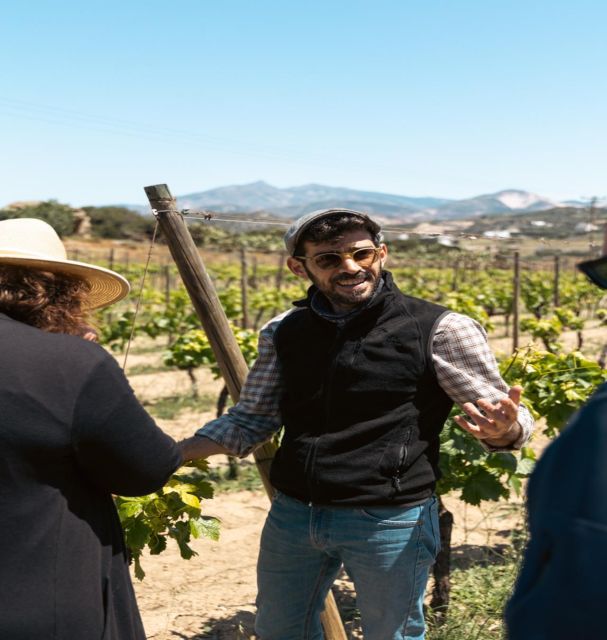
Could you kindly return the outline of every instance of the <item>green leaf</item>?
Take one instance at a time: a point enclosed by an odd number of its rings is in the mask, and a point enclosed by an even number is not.
[[[219,539],[220,533],[220,521],[214,517],[202,516],[198,518],[190,518],[189,523],[191,533],[194,538],[198,538],[202,536],[216,541]]]
[[[518,462],[516,470],[516,474],[519,476],[523,476],[525,477],[530,475],[534,468],[536,463],[534,459],[521,457]]]
[[[167,545],[167,539],[166,535],[154,534],[151,538],[149,544],[150,554],[155,555],[159,554],[165,550]]]
[[[145,575],[145,573],[140,563],[139,557],[137,556],[138,557],[133,557],[134,571],[135,577],[140,581],[144,579]]]
[[[497,452],[488,456],[486,462],[488,467],[510,473],[514,473],[517,469],[517,458],[512,453],[502,452]]]
[[[515,492],[515,493],[518,497],[521,493],[522,487],[522,482],[519,476],[515,475],[511,475],[508,481],[511,487]]]
[[[466,502],[473,505],[478,505],[483,500],[491,500],[495,501],[506,495],[506,490],[502,485],[499,478],[493,475],[485,469],[479,467],[467,478],[462,491],[462,499]]]
[[[125,537],[127,546],[137,549],[143,548],[149,541],[152,531],[149,525],[141,519],[133,520],[129,527],[125,529]]]
[[[140,501],[135,500],[131,501],[127,501],[121,502],[118,507],[119,517],[123,520],[136,516],[142,511],[142,505]]]

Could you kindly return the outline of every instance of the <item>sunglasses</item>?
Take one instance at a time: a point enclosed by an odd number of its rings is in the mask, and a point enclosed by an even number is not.
[[[575,266],[581,271],[594,283],[603,289],[607,289],[607,256],[603,256],[603,257],[579,263]]]
[[[311,260],[320,270],[330,270],[340,267],[344,259],[353,259],[361,268],[367,268],[375,263],[381,250],[381,247],[363,247],[350,252],[329,252],[318,254],[314,256],[293,256],[297,259],[304,261]]]

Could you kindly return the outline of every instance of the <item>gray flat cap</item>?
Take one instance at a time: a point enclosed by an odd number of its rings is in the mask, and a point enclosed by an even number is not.
[[[290,255],[294,254],[295,249],[302,234],[312,223],[320,219],[338,214],[349,214],[360,218],[370,223],[375,229],[375,233],[380,233],[380,225],[364,213],[356,210],[337,208],[327,209],[317,210],[309,213],[299,218],[290,226],[285,234],[284,239],[285,246]]]

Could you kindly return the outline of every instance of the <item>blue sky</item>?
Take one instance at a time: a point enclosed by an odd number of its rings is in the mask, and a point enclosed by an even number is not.
[[[167,182],[175,196],[260,179],[282,188],[311,182],[409,195],[461,198],[517,187],[557,199],[603,196],[607,193],[607,3],[602,0],[553,1],[437,0],[287,0],[61,1],[4,2],[0,14],[0,53],[2,77],[0,88],[0,206],[16,200],[55,199],[74,205],[146,202],[143,185]]]

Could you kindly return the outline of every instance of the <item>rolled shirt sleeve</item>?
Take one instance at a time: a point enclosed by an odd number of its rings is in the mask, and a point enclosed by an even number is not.
[[[453,401],[459,405],[469,402],[475,402],[482,397],[494,403],[506,397],[509,387],[501,376],[495,357],[488,344],[486,332],[478,322],[464,315],[456,313],[448,313],[440,319],[434,334],[432,344],[432,357],[437,379],[441,387]],[[495,448],[481,441],[487,451],[501,451],[521,448],[529,438],[534,428],[534,420],[528,409],[521,403],[517,420],[521,428],[521,434],[517,440],[508,447]]]
[[[260,331],[258,347],[258,357],[252,367],[243,386],[238,403],[229,409],[227,413],[220,417],[207,423],[197,431],[196,435],[207,437],[231,451],[235,456],[244,457],[253,451],[257,446],[270,439],[282,426],[282,419],[280,411],[280,400],[283,389],[279,364],[273,341],[274,330],[291,309],[269,321]]]

